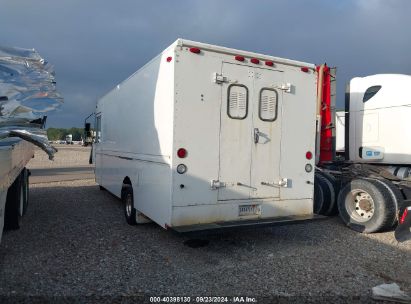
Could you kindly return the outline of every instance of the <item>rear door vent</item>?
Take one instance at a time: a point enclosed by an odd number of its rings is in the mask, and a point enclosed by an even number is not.
[[[230,85],[228,89],[228,102],[227,113],[230,118],[235,119],[242,119],[246,118],[248,110],[248,88],[243,85]]]
[[[276,90],[272,89],[263,88],[260,92],[259,112],[259,116],[261,120],[266,121],[275,121],[277,117],[278,99],[278,94]]]

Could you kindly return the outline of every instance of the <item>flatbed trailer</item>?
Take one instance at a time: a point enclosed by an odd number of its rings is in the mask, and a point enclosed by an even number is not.
[[[0,140],[0,231],[14,229],[18,229],[20,225],[20,220],[27,210],[29,194],[29,173],[25,166],[33,156],[34,158],[34,145],[20,138],[11,137],[6,139]],[[0,232],[0,242],[2,235]]]
[[[53,68],[33,49],[27,49],[12,47],[0,46],[0,242],[3,230],[18,229],[23,215],[26,213],[29,197],[29,172],[25,167],[34,154],[34,147],[37,146],[46,152],[51,160],[57,150],[51,146],[48,140],[45,128],[46,118],[45,114],[59,107],[63,101],[57,91]]]

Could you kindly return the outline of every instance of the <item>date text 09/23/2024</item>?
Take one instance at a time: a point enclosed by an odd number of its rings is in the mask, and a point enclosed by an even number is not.
[[[198,296],[194,297],[184,296],[160,296],[156,297],[150,297],[150,302],[153,303],[255,303],[257,302],[256,298],[252,297],[234,296],[235,297],[215,296]]]

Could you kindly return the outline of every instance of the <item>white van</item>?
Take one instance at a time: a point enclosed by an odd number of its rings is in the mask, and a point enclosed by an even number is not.
[[[316,110],[316,65],[190,41],[179,39],[164,51],[104,96],[97,102],[96,113],[97,138],[94,147],[95,177],[98,184],[123,200],[127,222],[131,224],[153,221],[165,228],[171,227],[178,231],[188,231],[254,224],[288,223],[297,220],[313,219],[313,190],[315,158]]]

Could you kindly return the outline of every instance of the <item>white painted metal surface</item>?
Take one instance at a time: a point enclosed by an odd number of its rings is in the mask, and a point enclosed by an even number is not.
[[[350,154],[350,159],[354,161],[363,162],[370,162],[388,164],[411,164],[411,129],[410,125],[411,109],[411,76],[407,75],[389,74],[381,74],[360,78],[355,78],[350,81]]]
[[[34,155],[34,146],[30,143],[19,138],[8,138],[0,140],[0,243],[4,224],[5,206],[7,193],[8,189],[29,161]]]
[[[337,111],[335,115],[336,115],[335,119],[336,131],[336,151],[341,153],[345,151],[345,111]]]
[[[304,157],[307,151],[314,152],[316,80],[315,66],[311,64],[225,48],[180,39],[98,101],[96,111],[101,127],[99,141],[94,148],[96,181],[115,195],[120,197],[123,180],[129,179],[133,187],[136,209],[163,227],[172,227],[247,219],[261,219],[288,216],[312,214],[313,172],[307,173],[304,168],[307,163],[315,164]],[[187,168],[186,174],[179,174],[176,169],[179,164],[184,164]],[[184,147],[187,151],[186,158],[179,158],[176,151]],[[310,68],[308,73],[300,71],[303,65]],[[245,57],[244,61],[235,60],[236,54]],[[259,64],[250,63],[250,58],[258,58]],[[200,53],[191,52],[190,48],[200,48]],[[265,61],[274,61],[274,66],[265,65]]]

